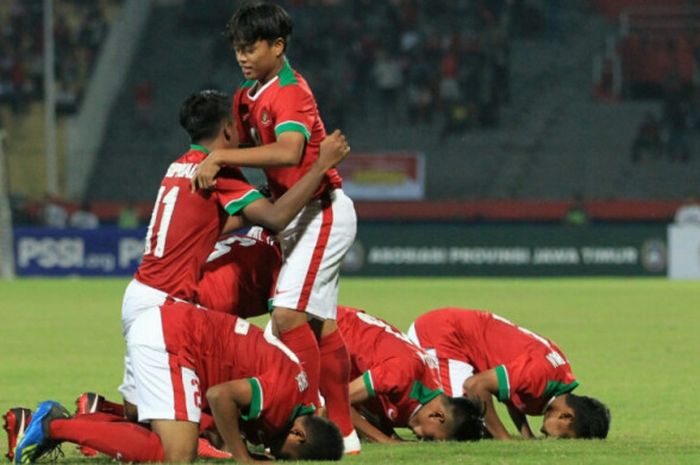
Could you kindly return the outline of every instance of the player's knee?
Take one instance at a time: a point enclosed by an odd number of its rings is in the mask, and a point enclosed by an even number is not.
[[[124,415],[127,420],[133,422],[138,422],[138,410],[137,406],[125,400],[124,401]]]
[[[279,307],[275,307],[272,312],[271,317],[279,333],[285,332],[307,323],[307,317],[305,313],[290,309]]]

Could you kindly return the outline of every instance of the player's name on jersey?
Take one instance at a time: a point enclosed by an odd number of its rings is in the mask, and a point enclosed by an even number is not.
[[[172,163],[169,167],[166,173],[165,178],[192,178],[196,170],[198,165],[193,163]]]

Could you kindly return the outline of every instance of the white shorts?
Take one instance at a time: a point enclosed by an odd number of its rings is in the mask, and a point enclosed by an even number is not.
[[[147,310],[162,305],[167,298],[167,294],[163,292],[132,279],[126,289],[123,300],[122,307],[122,314],[121,318],[123,335],[126,340],[130,331],[131,327],[135,320]],[[133,404],[137,405],[130,350],[128,344],[127,345],[124,361],[124,372],[123,381],[119,388],[119,390],[125,400]]]
[[[305,312],[320,319],[336,319],[336,311],[338,295],[340,268],[343,258],[355,239],[357,224],[357,220],[352,200],[339,188],[329,193],[325,199],[313,201],[305,207],[279,236],[283,254],[283,261],[272,302],[273,306],[294,309]]]
[[[426,351],[426,352],[437,360],[439,369],[439,373],[445,394],[449,396],[456,397],[462,396],[463,392],[463,382],[474,374],[474,367],[468,363],[458,360],[443,358],[439,358],[434,348],[424,346],[420,341],[416,331],[414,323],[412,323],[407,331],[407,335],[412,342]]]
[[[162,420],[174,420],[199,422],[201,415],[201,396],[198,377],[192,369],[180,366],[177,356],[167,353],[162,327],[160,308],[154,307],[143,312],[133,323],[127,337],[127,346],[131,356],[131,362],[135,391],[135,402],[138,407],[139,421]]]

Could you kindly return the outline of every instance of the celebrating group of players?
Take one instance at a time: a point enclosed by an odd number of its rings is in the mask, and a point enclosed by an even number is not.
[[[76,416],[54,401],[42,402],[34,412],[21,408],[10,409],[5,416],[10,458],[17,463],[32,463],[63,442],[77,443],[86,456],[100,452],[126,462],[192,462],[197,456],[231,458],[245,463],[263,458],[248,449],[248,443],[265,445],[264,453],[279,459],[332,460],[360,452],[360,439],[385,443],[400,442],[393,428],[407,427],[422,440],[477,440],[483,437],[510,438],[494,407],[493,396],[503,402],[522,436],[533,438],[526,416],[544,414],[543,434],[556,437],[603,438],[608,434],[609,412],[599,401],[570,393],[578,384],[564,355],[554,343],[490,313],[457,309],[433,310],[419,317],[405,335],[392,325],[361,310],[337,305],[340,263],[356,236],[356,218],[352,202],[342,191],[342,181],[335,168],[351,151],[341,131],[326,135],[310,87],[284,56],[293,21],[280,6],[258,2],[242,6],[228,22],[226,32],[245,79],[232,100],[220,91],[202,91],[187,97],[180,110],[180,123],[193,142],[188,151],[169,166],[159,188],[147,232],[143,260],[124,294],[122,324],[126,347],[122,405],[90,392],[80,396]],[[263,168],[267,176],[269,195],[247,183],[240,166]],[[264,331],[243,319],[268,313],[271,319]]]

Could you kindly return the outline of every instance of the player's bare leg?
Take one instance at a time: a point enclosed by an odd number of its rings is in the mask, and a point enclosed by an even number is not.
[[[164,452],[164,461],[170,463],[186,463],[193,462],[197,456],[197,442],[199,431],[199,427],[197,423],[185,421],[167,420],[151,420],[151,429],[160,437]]]

